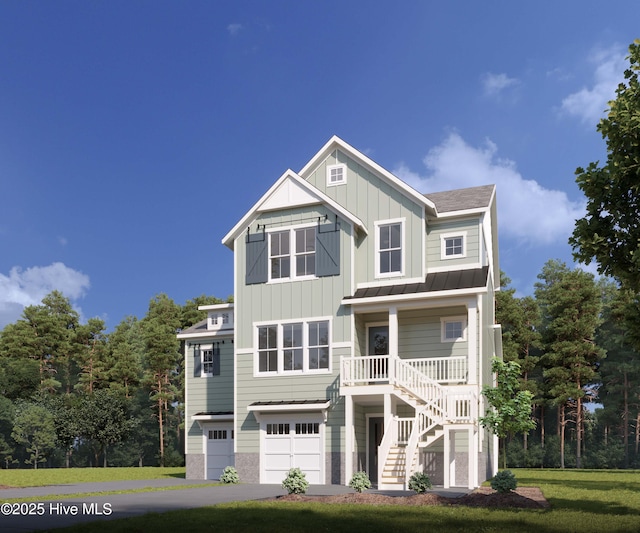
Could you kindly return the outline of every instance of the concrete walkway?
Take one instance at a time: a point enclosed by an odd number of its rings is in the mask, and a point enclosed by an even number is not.
[[[48,499],[20,504],[6,504],[6,500],[16,498],[34,498],[54,495],[75,494],[199,484],[210,484],[211,481],[188,480],[176,478],[166,479],[89,483],[0,490],[0,532],[13,533],[55,529],[86,522],[132,517],[152,512],[158,513],[175,510],[195,508],[236,501],[256,500],[284,495],[286,491],[279,485],[242,484],[149,492],[145,492],[99,496],[75,497],[67,499]],[[337,485],[309,486],[308,495],[330,495],[354,492],[348,487]],[[438,494],[450,497],[458,497],[469,492],[463,489],[435,489]],[[415,494],[411,492],[387,491],[376,491],[372,492],[397,496]]]

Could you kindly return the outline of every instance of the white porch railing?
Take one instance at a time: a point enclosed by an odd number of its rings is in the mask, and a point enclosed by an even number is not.
[[[363,384],[386,383],[390,381],[389,371],[394,371],[389,366],[389,356],[383,356],[343,357],[341,365],[341,385],[354,385]],[[468,371],[467,358],[462,356],[454,357],[441,357],[414,359],[399,359],[404,363],[412,367],[421,374],[439,383],[466,383]]]

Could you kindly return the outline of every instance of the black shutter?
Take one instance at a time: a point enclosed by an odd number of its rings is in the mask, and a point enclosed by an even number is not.
[[[246,241],[246,267],[245,280],[247,285],[251,284],[266,283],[268,279],[267,239],[265,233],[257,233],[259,234],[248,235]]]
[[[201,353],[199,345],[194,345],[194,377],[200,377],[201,375]]]
[[[340,275],[340,237],[339,224],[325,224],[317,228],[316,266],[316,275],[320,277]]]

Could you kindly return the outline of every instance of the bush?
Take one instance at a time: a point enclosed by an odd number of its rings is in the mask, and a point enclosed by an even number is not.
[[[500,493],[507,493],[513,491],[517,486],[517,481],[513,473],[509,470],[504,470],[497,473],[491,481],[491,487],[495,490]]]
[[[366,472],[360,471],[354,474],[350,482],[349,481],[349,486],[355,490],[359,493],[361,493],[365,490],[371,488],[371,483],[368,476]]]
[[[227,484],[235,484],[239,483],[239,476],[235,468],[231,466],[226,466],[220,478],[220,481]]]
[[[423,493],[432,488],[432,484],[428,475],[424,473],[420,472],[416,472],[410,477],[409,484],[409,489],[414,491],[417,493]]]
[[[298,468],[293,468],[289,470],[287,477],[284,480],[282,484],[283,488],[287,489],[289,494],[305,494],[308,488],[309,483],[306,479],[306,475]]]

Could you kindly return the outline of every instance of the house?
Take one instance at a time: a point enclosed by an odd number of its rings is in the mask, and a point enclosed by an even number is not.
[[[497,471],[497,439],[477,423],[486,408],[481,387],[492,383],[491,358],[501,356],[501,328],[495,322],[495,291],[499,289],[499,275],[495,185],[422,194],[334,135],[298,173],[288,169],[221,240],[234,254],[234,304],[203,306],[209,318],[177,335],[185,342],[186,367],[187,478],[217,478],[225,466],[234,464],[243,482],[281,483],[291,467],[300,467],[311,484],[347,484],[356,471],[364,470],[379,488],[404,489],[413,471],[425,471],[436,485],[475,487]]]

